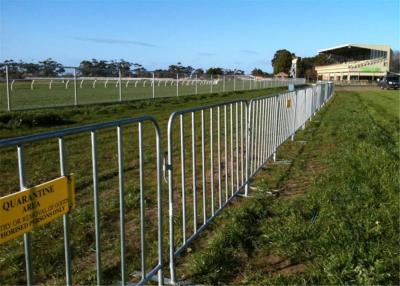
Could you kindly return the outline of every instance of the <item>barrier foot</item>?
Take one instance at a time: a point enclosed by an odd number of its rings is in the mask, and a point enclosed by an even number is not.
[[[182,283],[175,283],[177,284],[172,283],[172,280],[166,277],[164,277],[164,284],[173,285],[181,284]],[[136,277],[140,279],[142,276],[141,272],[137,271],[135,271],[130,275],[132,276],[136,278]],[[155,274],[149,280],[154,282],[158,282],[159,281],[158,276],[159,275]],[[135,284],[125,284],[128,285],[137,285]],[[184,281],[182,284],[185,284]]]
[[[292,161],[290,160],[281,160],[279,161],[274,161],[274,163],[272,164],[277,165],[288,165],[292,164]]]

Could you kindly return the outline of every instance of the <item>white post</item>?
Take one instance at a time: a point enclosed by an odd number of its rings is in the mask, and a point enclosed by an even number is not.
[[[225,92],[225,74],[223,77],[223,92]]]
[[[7,108],[9,112],[11,109],[10,95],[9,84],[9,80],[8,67],[6,64],[5,68],[6,76],[6,86],[7,102]]]
[[[195,93],[197,96],[198,92],[198,77],[196,73],[195,89]]]
[[[176,87],[177,85],[177,89],[176,92],[178,97],[179,95],[179,75],[178,72],[176,76],[177,83]]]
[[[155,76],[153,71],[152,74],[152,80],[153,84],[152,91],[152,96],[154,100],[155,97]]]
[[[77,81],[76,72],[76,68],[74,68],[74,74],[73,72],[74,80],[74,101],[75,107],[78,103],[77,90]]]
[[[119,101],[122,102],[122,83],[121,76],[121,72],[120,68],[118,72],[119,80],[118,78],[119,84]]]
[[[213,78],[211,73],[210,77],[211,75],[211,82],[210,89],[210,93],[214,92],[213,91]]]

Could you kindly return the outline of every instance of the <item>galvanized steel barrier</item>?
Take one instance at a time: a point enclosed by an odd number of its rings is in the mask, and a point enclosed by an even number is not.
[[[332,83],[327,82],[307,88],[276,95],[256,98],[249,101],[237,100],[214,105],[198,107],[175,112],[170,115],[167,128],[167,156],[164,168],[167,173],[168,191],[168,238],[163,236],[162,186],[161,182],[162,168],[161,138],[159,125],[153,117],[147,116],[97,124],[11,139],[0,140],[0,148],[13,146],[17,148],[20,185],[21,190],[26,188],[24,144],[47,139],[58,139],[59,171],[62,176],[68,174],[67,157],[65,153],[64,138],[73,135],[90,133],[95,222],[96,276],[98,286],[102,283],[99,194],[97,172],[96,130],[116,128],[118,151],[118,188],[119,192],[121,281],[123,285],[128,284],[126,271],[125,250],[124,170],[122,126],[136,124],[138,127],[138,140],[140,196],[140,279],[136,284],[144,284],[157,275],[159,285],[164,283],[163,270],[164,266],[163,251],[163,239],[169,242],[169,251],[170,284],[177,283],[175,269],[176,259],[188,246],[237,195],[247,197],[250,180],[271,157],[275,160],[277,148],[299,129],[332,97],[334,87]],[[146,225],[144,196],[145,170],[143,156],[143,125],[146,121],[154,127],[155,159],[150,163],[154,165],[156,174],[157,214],[157,246],[158,258],[157,263],[151,265],[147,262],[146,241]],[[65,260],[66,285],[73,284],[69,233],[70,229],[69,216],[65,215],[63,220]],[[28,285],[34,284],[30,232],[24,235],[25,260]]]
[[[171,114],[168,124],[168,161],[167,165],[169,194],[169,230],[171,282],[176,283],[175,266],[175,259],[198,235],[211,221],[242,189],[247,181],[247,162],[246,158],[247,154],[247,102],[243,100],[239,100],[220,104],[183,110]],[[185,119],[190,119],[190,126],[191,154],[187,155],[186,149]],[[192,219],[193,227],[188,227],[186,223],[188,219],[187,210],[187,196],[191,196],[193,206],[192,211]],[[179,125],[180,135],[178,140],[181,152],[176,152],[173,136],[175,125]],[[179,210],[182,221],[179,230],[179,235],[175,235],[174,216]],[[197,190],[201,190],[201,213],[199,214],[197,202]],[[174,198],[177,191],[180,191],[180,204],[174,204]],[[181,169],[179,174],[174,174],[175,168],[180,165]],[[196,128],[200,128],[200,144],[196,144],[199,137]],[[180,179],[180,185],[176,187],[175,180]],[[191,162],[191,167],[186,166],[187,159]],[[196,152],[201,154],[200,160],[197,159]],[[186,176],[188,169],[192,176]],[[202,223],[197,220],[202,217]],[[173,157],[180,157],[179,161]],[[201,169],[201,172],[197,172],[197,168]],[[187,191],[191,187],[191,194]],[[175,243],[179,245],[175,250]]]
[[[27,189],[24,146],[30,143],[50,139],[58,140],[59,166],[59,172],[62,177],[69,173],[67,162],[68,158],[65,152],[65,139],[73,135],[83,135],[90,136],[93,194],[93,203],[95,227],[96,277],[97,285],[102,285],[102,262],[101,253],[102,245],[101,240],[100,205],[97,156],[98,156],[97,148],[98,142],[96,134],[101,129],[115,129],[115,136],[117,143],[119,209],[120,215],[120,243],[121,277],[122,285],[127,281],[125,253],[126,246],[125,241],[126,237],[125,230],[126,226],[124,201],[125,175],[123,152],[123,130],[125,126],[137,125],[138,142],[138,165],[139,173],[137,179],[140,183],[140,236],[138,236],[140,243],[141,260],[140,279],[137,284],[144,284],[158,272],[159,285],[163,285],[162,263],[163,259],[162,254],[162,215],[161,162],[160,129],[156,120],[149,116],[140,117],[90,125],[10,139],[0,140],[0,148],[15,147],[17,152],[20,186],[21,190]],[[154,165],[156,170],[157,218],[158,262],[156,265],[149,265],[146,261],[147,257],[146,248],[146,234],[145,205],[144,200],[145,196],[144,175],[145,171],[143,153],[143,126],[146,122],[154,127],[154,149],[156,153]],[[73,285],[70,235],[71,227],[68,213],[63,218],[66,285]],[[24,236],[24,244],[27,285],[36,284],[34,280],[34,265],[32,265],[31,234],[27,232]]]

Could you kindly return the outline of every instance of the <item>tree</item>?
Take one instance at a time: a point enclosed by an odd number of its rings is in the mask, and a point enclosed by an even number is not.
[[[91,61],[83,60],[85,61],[81,61],[81,62],[78,69],[81,75],[84,76],[95,76],[93,72],[93,60]]]
[[[133,74],[137,77],[142,77],[147,75],[148,74],[147,70],[143,67],[144,66],[138,63],[134,63],[133,66],[134,67],[133,70]]]
[[[264,77],[265,75],[265,73],[260,69],[254,68],[251,73],[254,77],[255,76]]]
[[[305,78],[308,80],[316,80],[317,78],[317,74],[315,68],[315,66],[325,65],[332,64],[335,62],[325,54],[318,54],[317,56],[311,57],[299,58],[297,65],[297,77]]]
[[[65,70],[60,63],[59,63],[55,61],[50,58],[46,59],[46,60],[39,62],[40,74],[43,76],[47,76],[52,77],[57,76],[65,72]]]
[[[223,69],[219,67],[214,67],[216,68],[211,68],[207,69],[206,74],[211,75],[222,75],[224,74],[224,70]]]
[[[276,51],[273,58],[271,62],[272,62],[273,70],[274,74],[276,74],[280,72],[286,72],[288,75],[291,67],[292,58],[296,55],[285,49],[281,49],[281,50]]]
[[[199,68],[197,69],[193,72],[199,76],[203,75],[205,73],[203,69],[201,68]]]

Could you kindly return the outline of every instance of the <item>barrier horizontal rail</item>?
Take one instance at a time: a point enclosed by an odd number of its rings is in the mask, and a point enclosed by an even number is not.
[[[101,130],[116,130],[118,172],[118,186],[120,230],[118,236],[120,240],[121,280],[122,285],[129,284],[126,271],[125,219],[126,213],[124,200],[125,180],[124,154],[138,152],[138,162],[136,167],[140,196],[139,213],[140,267],[138,284],[146,283],[158,275],[157,281],[160,285],[164,283],[163,271],[166,266],[163,257],[163,241],[168,241],[170,283],[177,283],[175,270],[176,260],[222,210],[238,195],[247,196],[250,181],[260,169],[272,157],[275,161],[277,148],[291,137],[311,119],[332,97],[334,89],[333,83],[323,83],[311,87],[272,96],[260,97],[249,100],[237,100],[213,105],[196,107],[175,112],[170,115],[167,127],[167,159],[164,167],[168,175],[168,238],[163,235],[163,223],[161,171],[162,158],[160,126],[152,116],[145,116],[89,125],[14,138],[0,140],[0,149],[17,147],[20,185],[21,190],[27,188],[24,145],[46,140],[58,139],[59,173],[63,176],[68,174],[67,158],[64,142],[66,138],[90,135],[94,218],[95,224],[96,278],[97,285],[102,285],[102,278],[100,220],[97,148],[98,141],[96,134]],[[156,212],[157,221],[155,242],[157,246],[157,262],[149,263],[149,253],[146,246],[153,241],[146,236],[151,232],[145,224],[151,223],[146,219],[145,188],[146,183],[153,180],[153,173],[156,177],[155,189],[157,205]],[[63,216],[66,285],[73,284],[72,269],[69,213]],[[31,234],[24,234],[24,246],[27,281],[28,285],[34,284],[34,268],[32,264]],[[122,127],[137,125],[137,145],[124,152]],[[143,124],[150,124],[155,132],[153,143],[143,143]],[[144,159],[143,148],[155,149],[155,157]]]

